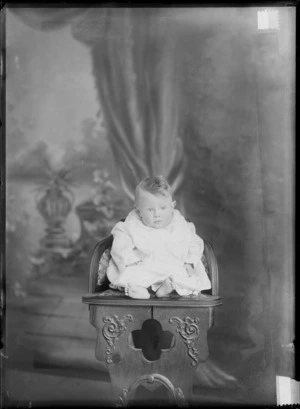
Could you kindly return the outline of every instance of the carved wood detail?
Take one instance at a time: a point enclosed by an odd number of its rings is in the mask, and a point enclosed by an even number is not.
[[[119,318],[117,314],[111,317],[107,316],[102,319],[105,324],[102,330],[102,333],[108,344],[108,346],[105,351],[106,356],[107,354],[106,362],[109,364],[113,363],[112,356],[113,352],[115,351],[115,347],[116,343],[123,332],[126,331],[125,321],[128,320],[130,323],[133,319],[133,316],[130,314],[126,314],[123,318]]]
[[[188,350],[188,354],[192,359],[191,365],[196,366],[198,362],[198,352],[194,345],[199,336],[199,329],[197,324],[200,322],[199,318],[193,318],[187,317],[183,320],[178,317],[173,317],[168,321],[172,324],[177,324],[176,332],[178,332],[184,340],[184,342],[187,346]]]

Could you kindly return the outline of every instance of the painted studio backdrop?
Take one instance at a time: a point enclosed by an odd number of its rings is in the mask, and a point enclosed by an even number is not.
[[[70,401],[74,398],[86,403],[101,401],[109,385],[105,365],[94,358],[96,332],[89,322],[87,306],[81,303],[81,296],[87,292],[89,264],[93,248],[99,240],[109,235],[113,225],[131,210],[134,187],[144,176],[162,173],[173,185],[179,209],[195,224],[199,235],[212,243],[219,264],[220,290],[224,304],[216,310],[214,327],[210,330],[208,341],[213,374],[197,373],[194,386],[196,396],[229,403],[272,403],[276,401],[275,374],[293,376],[287,349],[294,341],[293,238],[294,49],[294,8],[277,8],[277,13],[269,13],[268,25],[259,16],[257,8],[149,8],[19,8],[5,8],[2,17],[6,19],[6,295],[7,302],[6,337],[6,388],[12,400],[37,402]]]

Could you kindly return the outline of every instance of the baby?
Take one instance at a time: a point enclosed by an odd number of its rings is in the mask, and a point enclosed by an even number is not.
[[[196,233],[194,224],[187,221],[175,207],[176,202],[174,201],[170,185],[162,176],[144,178],[135,189],[135,208],[129,213],[124,222],[118,222],[112,230],[113,242],[107,274],[111,288],[123,290],[129,297],[137,299],[146,299],[150,297],[148,289],[152,289],[157,297],[164,297],[175,291],[180,295],[198,294],[200,291],[211,288],[211,284],[201,260],[204,248],[204,242]]]

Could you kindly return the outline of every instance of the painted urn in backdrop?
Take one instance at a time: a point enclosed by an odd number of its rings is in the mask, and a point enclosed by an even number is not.
[[[66,235],[64,224],[72,208],[74,197],[73,193],[67,185],[61,182],[60,178],[57,177],[50,181],[49,185],[37,194],[36,198],[38,211],[46,222],[45,234],[41,241],[42,248],[54,252],[60,252],[69,249],[73,243]]]

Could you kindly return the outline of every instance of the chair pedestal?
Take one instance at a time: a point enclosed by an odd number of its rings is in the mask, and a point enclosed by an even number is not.
[[[143,404],[143,397],[158,396],[158,390],[167,401],[180,407],[186,406],[191,398],[194,373],[198,364],[207,360],[208,356],[207,333],[211,324],[212,306],[195,307],[185,306],[169,306],[155,305],[155,301],[150,305],[135,305],[133,301],[127,298],[127,306],[113,304],[109,305],[90,304],[90,322],[97,330],[96,358],[101,361],[105,361],[115,393],[116,405],[125,406],[138,399]],[[145,393],[139,398],[140,385],[150,393]]]

